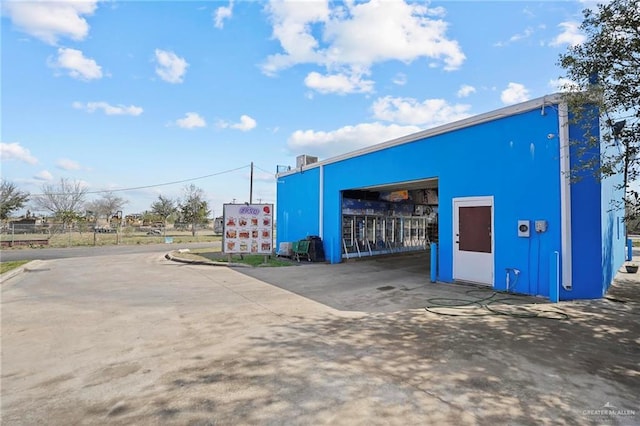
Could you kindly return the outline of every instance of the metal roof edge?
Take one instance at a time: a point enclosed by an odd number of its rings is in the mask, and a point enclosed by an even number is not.
[[[505,107],[428,129],[352,151],[332,157],[326,159],[312,164],[296,168],[277,174],[276,177],[286,176],[298,173],[302,171],[338,162],[404,144],[465,128],[502,118],[515,115],[526,112],[549,105],[553,105],[558,104],[564,101],[565,94],[561,93],[554,93],[517,104]]]

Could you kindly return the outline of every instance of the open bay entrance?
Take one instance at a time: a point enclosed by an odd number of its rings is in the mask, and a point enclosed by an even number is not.
[[[342,191],[342,258],[346,259],[397,253],[412,252],[429,249],[429,243],[438,241],[438,178],[396,183]]]

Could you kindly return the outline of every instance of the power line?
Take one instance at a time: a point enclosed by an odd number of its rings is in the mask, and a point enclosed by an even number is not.
[[[106,190],[92,191],[88,191],[84,194],[97,194],[115,192],[122,192],[135,190],[152,188],[164,186],[172,185],[194,181],[208,178],[225,174],[234,172],[251,166],[245,165],[240,167],[211,174],[203,176],[181,180],[157,184],[116,189]],[[31,194],[34,196],[47,195],[47,194]],[[48,194],[50,195],[65,195],[63,194]]]
[[[261,171],[271,175],[275,175],[275,173],[268,171],[256,165],[254,165],[255,168]]]

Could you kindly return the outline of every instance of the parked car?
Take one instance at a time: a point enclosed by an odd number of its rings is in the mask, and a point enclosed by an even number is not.
[[[154,229],[147,232],[147,235],[154,236],[158,236],[162,235],[162,231],[158,229]]]
[[[116,231],[116,229],[109,227],[95,227],[94,230],[95,233],[115,233]]]

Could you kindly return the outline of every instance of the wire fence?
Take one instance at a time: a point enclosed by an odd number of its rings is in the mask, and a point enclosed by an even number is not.
[[[171,227],[167,229],[148,226],[115,226],[107,224],[102,226],[86,222],[66,224],[58,223],[19,223],[9,222],[0,225],[0,244],[3,248],[16,247],[59,247],[120,244],[142,244],[164,242],[203,242],[219,240],[221,234],[213,229],[213,224],[197,226],[194,236],[191,227]]]

